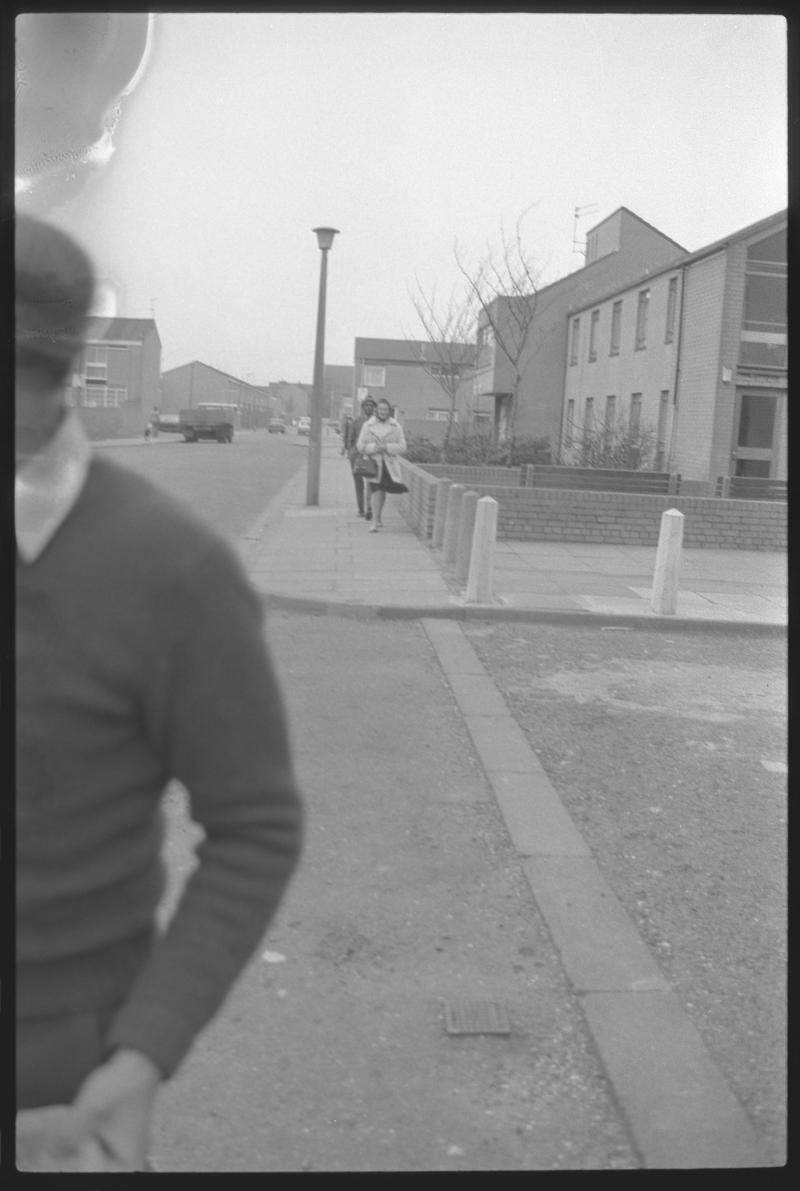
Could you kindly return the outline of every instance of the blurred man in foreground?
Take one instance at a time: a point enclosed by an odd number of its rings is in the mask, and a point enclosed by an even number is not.
[[[20,1167],[53,1170],[145,1170],[149,1130],[157,1086],[172,1075],[223,1000],[262,937],[296,866],[301,846],[302,808],[292,768],[282,699],[263,638],[261,607],[230,548],[208,528],[146,481],[91,452],[79,421],[64,405],[64,386],[79,352],[95,286],[90,261],[67,236],[35,218],[16,218],[16,252],[17,810],[17,1142]],[[162,938],[154,921],[165,883],[162,861],[162,793],[173,778],[186,786],[193,817],[204,830],[198,861]]]

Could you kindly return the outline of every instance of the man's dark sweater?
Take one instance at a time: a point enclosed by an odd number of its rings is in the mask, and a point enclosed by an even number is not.
[[[291,767],[283,705],[263,638],[261,606],[232,551],[215,534],[151,484],[103,459],[95,459],[74,507],[37,560],[17,565],[17,1009],[20,1018],[117,1007],[107,1044],[143,1051],[169,1076],[218,1007],[265,931],[298,859],[303,813]],[[164,938],[156,938],[152,920],[163,891],[161,799],[166,783],[174,777],[189,791],[193,816],[205,829],[197,864]]]

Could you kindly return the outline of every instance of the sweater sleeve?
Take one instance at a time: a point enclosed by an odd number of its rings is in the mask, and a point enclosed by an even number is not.
[[[186,885],[172,919],[111,1026],[107,1041],[111,1047],[130,1047],[150,1056],[165,1076],[171,1075],[220,1005],[268,927],[296,865],[301,848],[302,806],[293,773],[284,707],[263,634],[261,605],[228,547],[220,542],[181,580],[174,596],[183,628],[172,642],[161,642],[162,658],[145,701],[146,728],[164,761],[166,772],[187,787],[193,817],[205,831],[197,852],[198,864]]]

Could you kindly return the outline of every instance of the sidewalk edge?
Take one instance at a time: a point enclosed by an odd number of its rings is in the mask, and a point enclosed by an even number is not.
[[[787,624],[759,621],[689,618],[602,613],[583,610],[524,609],[481,605],[445,605],[435,606],[356,603],[261,591],[259,596],[266,607],[276,610],[361,619],[381,619],[410,620],[429,618],[463,621],[483,621],[549,624],[567,626],[603,626],[630,630],[739,632],[768,636],[786,636]]]

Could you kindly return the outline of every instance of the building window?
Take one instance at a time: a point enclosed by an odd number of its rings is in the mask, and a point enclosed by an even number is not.
[[[576,365],[578,361],[579,342],[580,330],[580,318],[574,318],[572,322],[572,332],[570,358],[570,365]]]
[[[127,399],[127,389],[121,388],[109,388],[101,385],[95,384],[91,386],[87,385],[81,405],[88,408],[115,408],[124,404]]]
[[[604,426],[604,437],[607,443],[609,443],[613,435],[616,417],[616,397],[612,395],[606,398]]]
[[[440,422],[447,422],[451,417],[449,409],[433,408],[429,407],[426,414],[426,420]],[[452,415],[452,422],[458,422],[458,414],[455,410]]]
[[[629,429],[631,436],[637,435],[640,429],[641,423],[642,393],[633,393],[631,397],[629,419]]]
[[[663,390],[660,394],[658,420],[656,439],[656,449],[655,470],[662,470],[665,462],[666,448],[666,434],[669,405],[669,390]]]
[[[385,366],[364,365],[362,379],[364,385],[368,388],[381,388],[385,387]]]
[[[635,347],[638,351],[646,346],[647,330],[647,317],[650,295],[650,288],[639,291],[637,310]]]
[[[591,314],[589,342],[588,358],[590,362],[597,360],[597,347],[596,340],[600,314],[600,310],[594,310]]]
[[[677,290],[678,278],[674,277],[669,279],[665,336],[665,343],[672,343],[674,339],[675,322],[677,303]]]
[[[782,231],[748,247],[747,251],[743,326],[740,335],[740,367],[760,369],[787,368],[787,259],[786,232]]]
[[[611,326],[610,345],[609,356],[615,356],[619,355],[620,347],[621,322],[622,310],[622,300],[614,301],[612,311]]]
[[[594,398],[587,398],[585,402],[584,411],[584,422],[583,424],[584,434],[591,434],[594,427]]]
[[[569,400],[567,404],[567,409],[565,433],[564,443],[567,448],[571,447],[573,443],[573,432],[574,420],[575,400]]]
[[[105,382],[107,378],[108,356],[108,351],[106,347],[91,344],[86,346],[86,359],[85,374],[87,381],[93,380]]]

